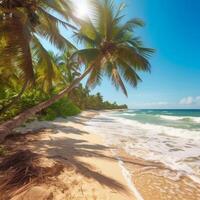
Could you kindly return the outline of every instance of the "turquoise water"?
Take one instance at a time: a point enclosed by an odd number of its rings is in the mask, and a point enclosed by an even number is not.
[[[129,110],[117,113],[115,114],[117,115],[124,118],[132,120],[135,120],[142,123],[148,123],[152,124],[165,126],[170,127],[187,129],[194,130],[200,130],[200,110],[188,110],[190,109],[184,110],[172,110],[168,109],[156,110],[150,109],[147,109],[143,110]]]

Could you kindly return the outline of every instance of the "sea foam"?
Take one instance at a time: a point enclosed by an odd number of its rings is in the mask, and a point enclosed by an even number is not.
[[[160,118],[168,120],[173,120],[171,121],[175,120],[173,121],[182,120],[188,120],[192,121],[196,123],[200,123],[200,117],[195,117],[181,116],[177,116],[163,115],[159,115]]]
[[[200,162],[200,131],[196,130],[183,129],[166,126],[158,125],[147,123],[142,123],[138,121],[131,119],[127,119],[122,116],[103,113],[95,118],[88,122],[87,130],[98,133],[104,135],[108,142],[108,143],[123,147],[128,154],[147,160],[159,162],[163,163],[164,165],[180,174],[189,176],[190,178],[199,183],[200,183],[200,174],[199,170]]]

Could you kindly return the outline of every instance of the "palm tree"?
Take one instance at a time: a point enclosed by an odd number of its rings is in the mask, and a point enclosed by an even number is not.
[[[144,48],[138,37],[134,37],[134,28],[143,25],[142,21],[137,19],[130,20],[124,23],[122,22],[123,16],[121,15],[122,7],[121,5],[115,13],[114,2],[105,0],[103,1],[96,1],[94,4],[97,11],[97,17],[91,21],[84,23],[82,21],[80,31],[75,34],[81,42],[84,42],[87,48],[79,51],[72,56],[73,58],[80,58],[86,67],[84,72],[70,84],[70,86],[66,88],[57,95],[46,101],[39,104],[15,117],[15,118],[4,123],[0,127],[0,135],[10,134],[12,129],[20,125],[24,122],[31,116],[45,108],[46,108],[67,94],[79,84],[82,79],[89,75],[88,82],[89,85],[93,86],[100,83],[101,77],[105,74],[109,76],[117,88],[121,87],[124,93],[127,94],[123,81],[120,74],[125,78],[125,81],[129,82],[132,86],[136,86],[140,78],[135,71],[150,71],[150,65],[148,61],[148,57],[153,51],[152,49]]]
[[[73,55],[75,51],[72,49],[67,49],[69,50],[65,50],[64,53],[59,56],[57,55],[54,56],[54,60],[56,61],[57,65],[61,72],[64,78],[64,83],[63,81],[64,86],[65,86],[70,83],[72,83],[75,79],[81,75],[80,72],[80,62],[74,59],[72,59],[72,55]]]
[[[138,19],[132,19],[124,23],[123,22],[123,15],[120,14],[125,4],[121,4],[118,8],[116,12],[114,1],[103,0],[102,3],[94,2],[95,9],[98,14],[96,18],[83,24],[80,31],[76,33],[77,41],[84,43],[87,48],[77,51],[76,55],[81,58],[85,62],[87,62],[87,67],[90,66],[90,62],[97,61],[91,70],[90,75],[87,82],[89,86],[94,86],[101,83],[102,76],[107,75],[112,81],[112,82],[117,89],[120,87],[126,96],[127,92],[124,84],[123,79],[131,85],[131,86],[136,87],[139,81],[142,81],[136,71],[150,71],[150,65],[148,61],[149,56],[155,51],[149,48],[144,48],[142,42],[139,37],[134,36],[134,29],[137,27],[141,27],[145,24],[142,20]]]
[[[13,96],[8,102],[8,103],[1,108],[0,113],[2,113],[19,100],[24,91],[35,81],[34,78],[35,70],[39,75],[40,80],[43,80],[43,88],[46,92],[52,86],[52,82],[56,71],[54,63],[46,50],[42,45],[38,38],[45,38],[60,50],[64,50],[66,46],[73,47],[73,45],[60,34],[58,26],[61,25],[67,28],[70,27],[75,28],[66,21],[72,15],[69,2],[61,1],[53,2],[49,0],[45,1],[39,0],[4,0],[0,2],[0,52],[1,56],[0,63],[0,84],[6,84],[3,82],[15,82],[17,77],[20,81],[21,89],[18,94]],[[61,15],[64,20],[60,19],[51,13],[57,13]],[[37,63],[37,69],[34,69],[34,63]],[[17,76],[15,75],[17,70]]]
[[[22,79],[21,81],[22,73],[19,69],[15,68],[11,71],[9,68],[4,67],[0,68],[0,86],[1,84],[0,91],[0,115],[1,115],[19,100],[24,92],[28,86],[28,80],[25,81],[25,83]]]
[[[62,67],[61,63],[58,63],[58,59],[60,59],[60,56],[56,56],[51,52],[47,52],[42,46],[40,50],[43,56],[38,59],[33,61],[33,66],[35,74],[35,86],[40,90],[46,93],[50,93],[56,86],[57,90],[58,91],[59,91],[65,86],[70,83],[69,80],[72,76],[69,69],[72,64],[70,63],[69,67],[65,66],[65,67],[66,68]],[[9,69],[3,68],[2,67],[3,73],[0,74],[0,82],[3,89],[8,94],[10,94],[8,98],[4,97],[4,101],[0,107],[0,115],[4,113],[13,106],[19,101],[21,97],[28,88],[31,90],[33,88],[28,85],[29,81],[27,80],[24,82],[22,79],[21,81],[22,73],[19,69],[15,69],[15,71],[10,71]],[[11,97],[10,97],[13,93],[15,94]],[[65,53],[62,57],[64,58]]]
[[[1,57],[0,64],[0,68],[9,68],[11,72],[16,68],[18,68],[23,72],[22,79],[30,84],[34,81],[33,59],[40,59],[47,60],[44,64],[48,65],[48,55],[44,52],[46,51],[40,42],[39,38],[43,38],[47,40],[60,50],[64,50],[66,46],[70,47],[74,47],[71,43],[60,34],[58,26],[61,25],[66,28],[70,27],[75,28],[67,22],[70,16],[72,17],[69,1],[60,0],[56,1],[46,0],[2,0],[0,3],[0,53]],[[51,13],[57,13],[62,16],[62,20],[54,15]],[[31,51],[34,50],[34,53]]]

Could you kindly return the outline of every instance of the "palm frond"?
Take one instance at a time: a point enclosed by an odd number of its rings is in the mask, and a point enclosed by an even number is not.
[[[76,51],[72,56],[73,59],[77,60],[81,60],[81,62],[85,63],[87,67],[90,63],[91,63],[95,61],[95,59],[96,61],[98,57],[100,52],[97,48],[91,48],[87,49],[84,49]]]
[[[138,83],[142,81],[140,77],[132,67],[125,62],[119,58],[117,62],[118,62],[120,66],[120,70],[119,70],[121,73],[125,81],[131,85],[132,87],[136,87],[138,84]]]
[[[101,66],[99,65],[95,65],[95,67],[93,67],[92,71],[91,71],[87,80],[87,86],[91,88],[97,87],[96,86],[101,84],[102,78],[102,73]]]
[[[36,36],[35,35],[32,39],[32,45],[33,57],[35,58],[36,62],[36,68],[37,82],[41,84],[44,91],[47,92],[52,88],[54,83],[63,79],[62,75],[58,68],[56,63],[55,63],[53,58],[50,56],[48,51],[42,46],[40,42]]]

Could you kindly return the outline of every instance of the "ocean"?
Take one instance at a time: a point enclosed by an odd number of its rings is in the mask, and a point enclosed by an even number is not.
[[[86,131],[91,131],[104,136],[107,143],[107,145],[114,145],[123,148],[128,154],[145,160],[159,162],[163,164],[168,168],[177,172],[177,175],[169,178],[177,179],[183,175],[190,177],[194,182],[200,183],[200,110],[172,110],[164,109],[160,110],[148,109],[143,110],[129,110],[109,112],[103,112],[95,117],[87,123]]]

